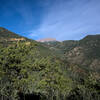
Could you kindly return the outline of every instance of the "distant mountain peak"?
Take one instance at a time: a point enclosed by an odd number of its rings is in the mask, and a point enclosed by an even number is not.
[[[44,38],[36,41],[40,42],[47,42],[58,41],[54,38]]]

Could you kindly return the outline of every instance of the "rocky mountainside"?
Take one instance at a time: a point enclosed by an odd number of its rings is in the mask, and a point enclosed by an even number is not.
[[[78,40],[77,46],[73,48],[73,49],[68,52],[66,50],[65,57],[67,58],[67,62],[68,61],[71,63],[77,64],[82,66],[86,68],[90,68],[91,70],[100,72],[100,61],[99,63],[100,59],[100,51],[99,53],[100,49],[100,35],[92,35],[88,36],[83,39],[79,41]]]
[[[61,53],[61,54],[68,63],[70,63],[70,65],[77,65],[80,69],[85,71],[90,70],[96,74],[99,79],[100,73],[100,35],[89,35],[87,36],[81,40],[77,41],[72,40],[68,41],[58,42],[51,42],[45,43],[48,47],[48,48],[53,50],[57,52],[55,53]],[[78,70],[77,68],[76,70]]]

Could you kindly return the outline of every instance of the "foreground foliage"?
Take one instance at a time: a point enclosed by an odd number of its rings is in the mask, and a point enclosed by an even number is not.
[[[92,77],[92,73],[88,73],[88,77],[82,77],[79,75],[76,75],[74,79],[74,73],[72,73],[72,69],[68,65],[67,63],[59,59],[54,56],[41,56],[41,54],[37,48],[37,45],[33,43],[29,44],[31,45],[27,45],[24,43],[19,43],[21,42],[17,43],[17,44],[9,46],[6,48],[0,46],[0,94],[2,97],[6,97],[12,100],[18,100],[19,98],[19,93],[28,94],[37,94],[41,95],[41,100],[86,100],[100,100],[100,87],[99,80],[97,80],[93,75]]]

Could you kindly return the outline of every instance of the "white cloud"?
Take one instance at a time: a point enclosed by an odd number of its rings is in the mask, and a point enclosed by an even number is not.
[[[41,21],[40,28],[39,26],[36,30],[32,30],[32,34],[37,33],[39,37],[37,38],[53,37],[59,39],[57,40],[74,39],[79,39],[87,35],[88,34],[93,34],[93,32],[100,32],[100,29],[98,25],[100,25],[100,21],[99,17],[100,15],[99,10],[100,12],[100,1],[98,0],[86,0],[82,1],[78,0],[55,0],[55,2],[52,2],[52,6],[50,5],[46,11],[43,20]]]

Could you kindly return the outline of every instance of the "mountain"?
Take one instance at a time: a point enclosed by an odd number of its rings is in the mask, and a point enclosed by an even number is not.
[[[21,36],[17,35],[17,34],[10,31],[2,27],[0,27],[0,38],[7,38],[5,39],[14,38],[21,38]]]
[[[76,46],[78,41],[71,40],[67,40],[65,41],[53,41],[43,42],[42,45],[44,45],[44,46],[49,48],[49,49],[54,51],[58,54],[59,54],[61,55],[59,56],[64,55],[65,52],[70,50]]]
[[[0,44],[4,44],[2,45],[6,46],[18,41],[25,41],[27,39],[19,35],[8,30],[4,28],[0,27]]]
[[[68,63],[73,64],[80,66],[80,64],[82,68],[86,70],[90,70],[96,72],[98,72],[99,74],[100,70],[100,66],[99,68],[100,64],[99,62],[100,60],[100,35],[89,35],[84,38],[78,41],[72,40],[68,40],[60,42],[58,41],[53,41],[43,42],[42,45],[48,48],[53,51],[61,57],[59,58],[64,58]]]
[[[43,38],[45,39],[36,40],[39,42],[47,42],[58,41],[56,39],[52,38]]]
[[[100,35],[90,35],[88,36],[87,36],[81,40],[77,42],[77,44],[74,48],[69,51],[66,51],[64,55],[67,61],[72,64],[75,64],[86,70],[88,70],[96,74],[99,79],[100,75],[100,51],[99,53],[100,49]]]
[[[18,35],[4,28],[0,28],[0,91],[0,100],[27,100],[37,98],[37,100],[100,100],[100,68],[100,35],[91,35],[87,36],[81,40],[77,41],[73,40],[68,40],[60,42],[50,38],[39,41],[31,40],[24,37]]]
[[[72,40],[68,40],[60,42],[55,41],[53,42],[43,43],[46,45],[47,45],[48,48],[53,50],[54,51],[59,54],[62,54],[60,55],[63,59],[64,57],[65,62],[68,62],[70,66],[76,66],[77,64],[76,70],[74,67],[74,70],[78,71],[79,69],[87,73],[87,71],[90,71],[96,74],[99,79],[100,73],[100,35],[89,35],[87,36],[81,40],[77,41]],[[81,72],[81,75],[80,76],[83,74]],[[80,75],[80,72],[78,72],[79,73]]]
[[[4,28],[0,27],[0,44],[4,46],[5,47],[12,46],[10,45],[15,45],[17,43],[22,43],[28,45],[35,45],[35,49],[37,49],[37,50],[40,54],[41,56],[52,55],[53,55],[54,52],[50,50],[50,49],[43,45],[41,45],[41,43],[34,40],[29,39],[25,37],[19,35]]]

